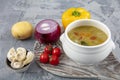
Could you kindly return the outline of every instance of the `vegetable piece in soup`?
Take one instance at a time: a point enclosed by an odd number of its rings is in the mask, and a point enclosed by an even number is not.
[[[80,26],[75,28],[74,28],[68,32],[68,36],[72,41],[81,45],[88,46],[93,46],[98,45],[106,41],[107,39],[107,35],[101,30],[95,27],[91,26]]]

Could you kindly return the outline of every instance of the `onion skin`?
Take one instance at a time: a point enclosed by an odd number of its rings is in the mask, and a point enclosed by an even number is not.
[[[35,30],[35,32],[34,36],[35,34],[35,39],[41,43],[45,43],[45,44],[49,43],[53,43],[59,40],[59,38],[61,34],[61,29],[58,23],[55,21],[51,19],[46,19],[41,21],[36,25]],[[37,29],[40,28],[42,24],[44,24],[46,22],[49,26],[54,26],[51,24],[52,22],[54,25],[55,31],[54,29],[51,33],[51,31],[47,33],[41,32]],[[49,21],[50,23],[47,23],[46,21]],[[54,27],[49,27],[52,28]]]

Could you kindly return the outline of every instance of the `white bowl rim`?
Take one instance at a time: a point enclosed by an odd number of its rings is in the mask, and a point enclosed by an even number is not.
[[[68,25],[65,31],[65,36],[69,42],[76,46],[84,48],[97,48],[107,44],[111,38],[111,33],[109,28],[103,23],[97,20],[91,19],[82,19],[74,21]],[[82,21],[89,21],[101,24],[104,25],[101,27],[104,27],[108,32],[108,37],[106,41],[105,41],[101,44],[93,46],[86,46],[80,45],[70,40],[68,36],[67,37],[67,32],[69,28],[69,26],[70,26],[77,22],[81,22]]]

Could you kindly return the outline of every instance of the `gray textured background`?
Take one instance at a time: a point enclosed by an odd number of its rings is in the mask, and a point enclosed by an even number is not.
[[[54,75],[45,71],[38,66],[37,66],[35,62],[33,62],[33,63],[27,71],[23,73],[16,73],[12,71],[9,70],[6,65],[5,62],[6,55],[8,51],[11,47],[17,47],[21,46],[32,50],[33,46],[35,41],[33,37],[27,40],[22,41],[14,39],[11,34],[10,30],[12,25],[17,22],[20,21],[26,20],[30,22],[35,26],[40,20],[48,18],[51,19],[57,20],[62,27],[61,20],[61,15],[63,11],[70,7],[83,7],[90,11],[93,19],[99,20],[103,22],[110,28],[112,33],[112,37],[118,48],[117,47],[117,51],[119,51],[119,46],[120,42],[119,37],[120,39],[119,33],[120,35],[120,0],[0,0],[0,80],[96,80],[94,79],[76,79],[64,78],[57,76]]]

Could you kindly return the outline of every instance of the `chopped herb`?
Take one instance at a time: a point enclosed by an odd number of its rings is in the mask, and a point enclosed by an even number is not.
[[[88,46],[88,45],[85,41],[81,41],[81,45]]]

